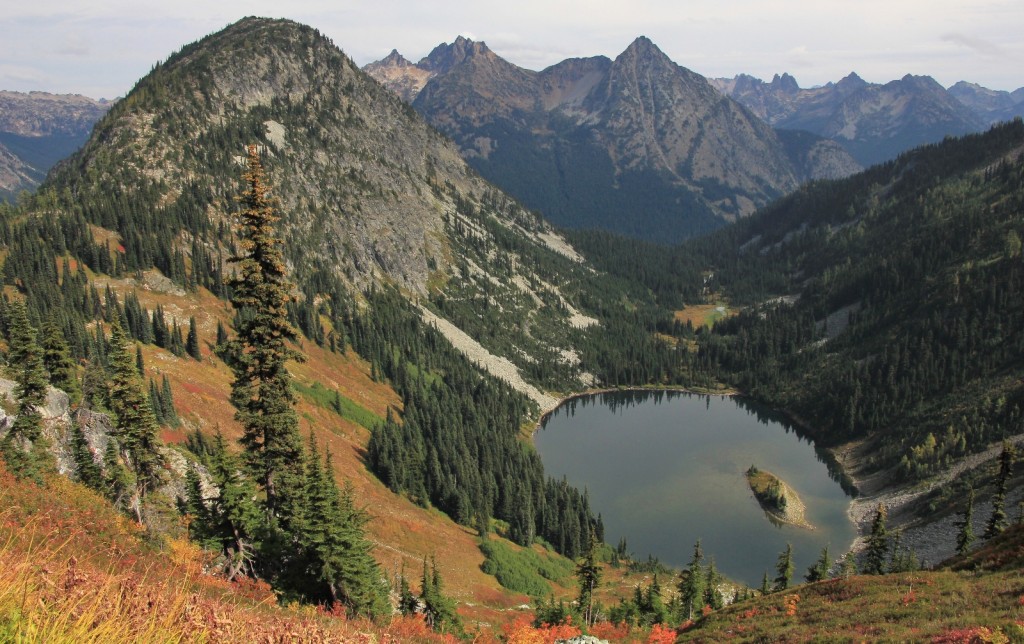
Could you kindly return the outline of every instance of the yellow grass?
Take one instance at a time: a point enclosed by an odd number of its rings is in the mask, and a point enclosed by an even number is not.
[[[675,311],[674,318],[682,324],[690,322],[694,328],[705,326],[712,326],[719,320],[734,314],[723,301],[711,304],[690,305],[679,311]]]

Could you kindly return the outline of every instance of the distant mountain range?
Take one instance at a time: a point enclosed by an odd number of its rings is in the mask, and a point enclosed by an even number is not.
[[[1024,112],[1024,89],[999,93],[964,81],[946,90],[930,77],[909,75],[884,85],[869,83],[854,74],[823,87],[802,89],[788,73],[765,82],[744,74],[731,79],[707,79],[674,63],[649,40],[641,36],[614,61],[602,56],[566,60],[539,72],[519,68],[493,53],[485,44],[460,37],[451,44],[441,44],[416,64],[395,51],[364,68],[457,142],[463,155],[476,170],[555,222],[568,227],[603,228],[643,238],[670,241],[704,231],[751,213],[757,207],[811,179],[843,177],[914,147],[954,135],[975,132]]]
[[[111,101],[99,101],[79,95],[59,95],[40,92],[23,93],[0,90],[0,200],[13,197],[23,190],[32,190],[39,184],[53,165],[79,148],[87,139],[93,126],[111,105]]]
[[[808,131],[838,142],[865,166],[888,160],[913,147],[938,141],[946,136],[981,131],[991,124],[1024,113],[1024,89],[1013,94],[989,90],[963,81],[946,90],[931,77],[908,75],[885,84],[868,83],[853,73],[839,81],[821,87],[802,89],[790,74],[776,75],[769,83],[743,74],[731,79],[712,79],[711,83],[724,94],[736,99],[775,128]]]
[[[412,104],[429,122],[455,140],[463,155],[476,170],[558,224],[571,227],[603,228],[643,238],[675,241],[744,216],[809,179],[846,176],[861,167],[839,146],[819,136],[782,137],[745,107],[718,92],[701,76],[674,63],[645,36],[637,39],[613,61],[603,56],[567,60],[537,73],[518,67],[499,57],[483,43],[459,37],[454,43],[440,45],[416,65],[394,53],[364,69]]]

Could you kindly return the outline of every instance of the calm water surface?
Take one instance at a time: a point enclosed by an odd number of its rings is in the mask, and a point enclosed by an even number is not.
[[[603,516],[606,541],[614,545],[623,536],[636,559],[652,554],[664,562],[681,567],[688,565],[696,539],[701,539],[706,558],[713,556],[719,570],[733,579],[759,588],[765,569],[773,579],[776,560],[788,542],[793,544],[796,565],[794,580],[799,580],[827,544],[834,559],[847,551],[855,533],[846,513],[849,499],[811,443],[803,439],[777,414],[737,398],[669,392],[620,392],[573,399],[551,414],[534,437],[548,476],[566,477],[570,483],[588,490],[593,511]],[[752,464],[778,475],[797,492],[807,507],[806,519],[818,529],[812,531],[770,522],[750,491],[743,473]]]

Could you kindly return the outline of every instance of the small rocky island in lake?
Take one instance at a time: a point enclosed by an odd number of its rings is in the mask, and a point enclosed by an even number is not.
[[[795,491],[773,474],[752,465],[746,472],[746,476],[749,486],[760,505],[771,518],[777,521],[813,530],[814,526],[807,522],[805,515],[805,506]]]

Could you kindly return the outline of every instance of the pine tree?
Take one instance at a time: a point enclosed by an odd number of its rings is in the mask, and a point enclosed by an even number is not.
[[[159,397],[161,408],[161,414],[168,425],[172,427],[176,427],[180,426],[181,422],[174,407],[173,394],[168,377],[164,373],[162,380]]]
[[[194,316],[190,316],[189,323],[189,328],[186,340],[185,347],[186,353],[197,361],[201,361],[202,358],[198,336],[196,320]]]
[[[870,535],[868,539],[864,570],[865,574],[884,574],[888,550],[888,535],[886,527],[887,512],[884,505],[879,504],[873,521]]]
[[[831,567],[831,563],[828,546],[824,547],[818,560],[809,568],[805,576],[805,580],[810,583],[824,580],[828,578],[828,574]]]
[[[419,608],[419,601],[411,590],[405,572],[404,562],[399,577],[399,594],[398,609],[403,616],[414,615]]]
[[[766,595],[771,593],[771,590],[769,578],[767,570],[764,570],[763,576],[760,588],[760,592],[762,596]]]
[[[63,334],[54,320],[50,319],[42,325],[41,336],[41,345],[43,352],[43,360],[52,385],[68,394],[70,401],[74,404],[79,403],[83,396],[78,378],[77,367],[71,356],[70,349]]]
[[[840,574],[844,580],[857,573],[856,558],[852,551],[846,553],[841,560],[840,569]]]
[[[196,517],[204,521],[195,523],[194,538],[206,545],[218,548],[225,557],[225,574],[229,580],[244,575],[253,575],[255,571],[255,556],[259,546],[259,538],[262,534],[262,518],[254,500],[256,493],[255,486],[240,474],[237,460],[227,452],[222,435],[218,431],[212,444],[209,456],[211,481],[217,492],[214,497],[203,502],[207,509]]]
[[[146,494],[161,482],[162,474],[161,459],[158,451],[157,422],[133,358],[128,337],[121,325],[120,320],[115,316],[112,322],[109,358],[111,374],[109,384],[109,404],[116,420],[115,430],[122,456],[134,475],[135,490],[130,504],[137,520],[143,522],[142,507]]]
[[[992,499],[992,513],[986,526],[984,538],[989,539],[999,534],[1008,527],[1009,521],[1005,509],[1005,500],[1009,478],[1012,473],[1012,468],[1015,457],[1015,449],[1010,441],[1004,441],[999,460],[999,470],[996,481],[996,489]]]
[[[298,466],[302,449],[286,361],[302,357],[286,344],[297,336],[287,319],[287,307],[291,299],[291,285],[286,278],[281,242],[274,234],[274,225],[279,219],[267,185],[256,146],[251,144],[248,148],[248,168],[244,176],[246,189],[239,198],[243,210],[238,214],[242,254],[231,259],[237,262],[238,275],[231,280],[232,302],[236,310],[236,337],[220,345],[220,355],[233,372],[231,400],[237,411],[235,417],[243,427],[242,442],[246,464],[265,493],[268,514],[279,519],[286,530],[300,493],[302,473]]]
[[[42,434],[42,415],[40,411],[46,400],[48,385],[43,359],[43,352],[36,340],[36,332],[29,322],[26,306],[23,301],[16,300],[7,307],[9,344],[8,361],[14,368],[17,383],[15,394],[18,400],[17,415],[0,444],[0,450],[11,472],[20,477],[30,477],[40,481],[48,461],[47,443]]]
[[[786,590],[790,584],[794,570],[792,544],[788,542],[786,548],[779,556],[776,567],[777,576],[774,580],[774,590],[779,591]]]
[[[720,610],[724,605],[724,599],[719,588],[721,581],[721,577],[716,568],[714,558],[711,558],[706,570],[705,593],[704,604],[709,606],[714,610]]]
[[[79,482],[94,490],[103,491],[103,475],[101,467],[95,462],[83,430],[78,423],[73,423],[71,429],[71,444],[73,461]]]
[[[428,625],[435,631],[457,635],[461,635],[463,631],[461,620],[456,611],[454,603],[451,599],[445,596],[442,589],[442,581],[437,567],[436,560],[432,557],[432,574],[428,574],[427,559],[423,559],[423,571],[421,579],[421,601]]]
[[[700,616],[704,605],[706,573],[703,564],[703,553],[700,540],[697,540],[694,546],[694,551],[688,568],[682,572],[678,588],[685,619],[692,620]]]
[[[597,560],[598,549],[599,545],[595,535],[591,532],[589,544],[583,556],[577,564],[576,575],[579,592],[577,599],[578,605],[583,614],[583,619],[586,624],[593,624],[594,617],[593,604],[593,593],[600,584],[601,576],[601,570]]]

